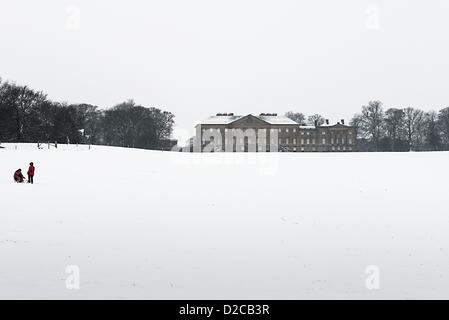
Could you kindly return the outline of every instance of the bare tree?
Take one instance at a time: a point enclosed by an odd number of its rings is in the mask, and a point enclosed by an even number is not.
[[[27,124],[28,117],[33,108],[36,108],[46,101],[46,96],[41,92],[37,92],[25,86],[19,86],[13,83],[6,82],[2,84],[0,103],[4,107],[9,109],[13,114],[13,119],[9,119],[14,121],[16,141],[21,142],[28,123]]]
[[[325,121],[324,117],[318,114],[314,114],[314,115],[308,117],[308,122],[310,125],[314,125],[316,123],[317,125],[321,125],[325,123]]]
[[[415,131],[412,138],[413,150],[417,151],[421,151],[424,150],[426,137],[427,133],[426,123],[425,119],[425,115],[423,111],[419,110],[419,115],[416,120],[415,123]]]
[[[357,131],[360,137],[363,138],[363,132],[360,130],[362,122],[362,115],[359,113],[356,114],[355,113],[352,119],[351,119],[349,124],[357,129]]]
[[[404,110],[395,108],[389,108],[385,113],[385,126],[387,137],[389,138],[391,145],[391,150],[394,151],[396,150],[396,144],[397,140],[403,136],[404,130]]]
[[[359,121],[359,128],[364,132],[364,136],[368,138],[374,145],[375,151],[379,151],[379,142],[382,135],[382,128],[384,114],[381,101],[371,101],[367,106],[363,106]]]
[[[104,142],[109,145],[128,146],[142,148],[161,148],[164,139],[168,139],[171,133],[174,122],[174,115],[169,112],[163,111],[153,107],[149,108],[135,104],[133,100],[129,100],[105,111],[104,115],[104,119],[102,123],[104,132]]]
[[[422,110],[416,109],[410,107],[403,109],[404,113],[404,127],[407,141],[409,147],[409,151],[412,151],[414,144],[415,146],[415,150],[418,150],[422,148],[423,131],[424,123],[424,113]]]
[[[440,127],[442,134],[442,139],[445,146],[447,150],[449,147],[449,107],[448,107],[439,111],[438,118],[439,127]]]
[[[440,149],[441,143],[441,138],[440,131],[438,123],[438,116],[436,112],[434,111],[430,111],[425,114],[426,131],[427,131],[426,137],[426,141],[431,149],[431,150],[436,151]]]
[[[305,122],[305,118],[304,114],[291,111],[289,111],[284,115],[288,118],[300,124],[301,124]]]

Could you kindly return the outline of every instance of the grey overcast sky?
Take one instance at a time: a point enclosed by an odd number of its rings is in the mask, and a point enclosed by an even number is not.
[[[106,108],[130,98],[145,106],[155,106],[175,113],[177,126],[176,136],[184,138],[193,131],[193,123],[217,112],[249,113],[298,111],[307,114],[320,113],[334,121],[343,118],[348,119],[370,100],[380,99],[386,107],[413,106],[425,109],[438,109],[449,106],[449,0],[307,0],[303,1],[223,0],[100,1],[26,0],[0,0],[0,77],[44,91],[54,100],[75,103],[86,102]]]

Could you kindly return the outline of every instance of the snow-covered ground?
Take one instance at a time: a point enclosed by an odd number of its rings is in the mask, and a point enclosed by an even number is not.
[[[200,299],[310,299],[449,298],[449,153],[349,153],[193,154],[104,147],[70,146],[38,150],[36,145],[3,144],[0,154],[0,298],[49,298],[74,299],[89,298]],[[11,181],[17,167],[26,172],[29,161],[34,161],[36,168],[35,185],[16,184]],[[80,267],[80,290],[66,289],[66,266]],[[380,272],[380,289],[371,291],[366,286],[366,267],[375,265]]]

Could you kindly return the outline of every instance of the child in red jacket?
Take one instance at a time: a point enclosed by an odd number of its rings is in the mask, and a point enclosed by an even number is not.
[[[35,169],[33,162],[31,162],[27,173],[28,177],[28,183],[29,183],[33,184],[33,180]]]
[[[19,170],[16,170],[13,177],[15,182],[19,183],[23,183],[24,181],[24,177],[21,171],[21,169],[17,169]]]

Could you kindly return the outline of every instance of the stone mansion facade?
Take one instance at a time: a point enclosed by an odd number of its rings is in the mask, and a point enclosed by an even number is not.
[[[301,125],[286,117],[275,114],[267,114],[263,113],[258,116],[251,115],[241,116],[225,113],[221,113],[210,117],[197,125],[196,130],[197,152],[217,152],[221,151],[234,152],[271,152],[275,151],[288,152],[356,152],[356,127],[345,125],[344,120],[332,125],[326,120],[325,124],[320,125],[316,123],[312,126]]]

